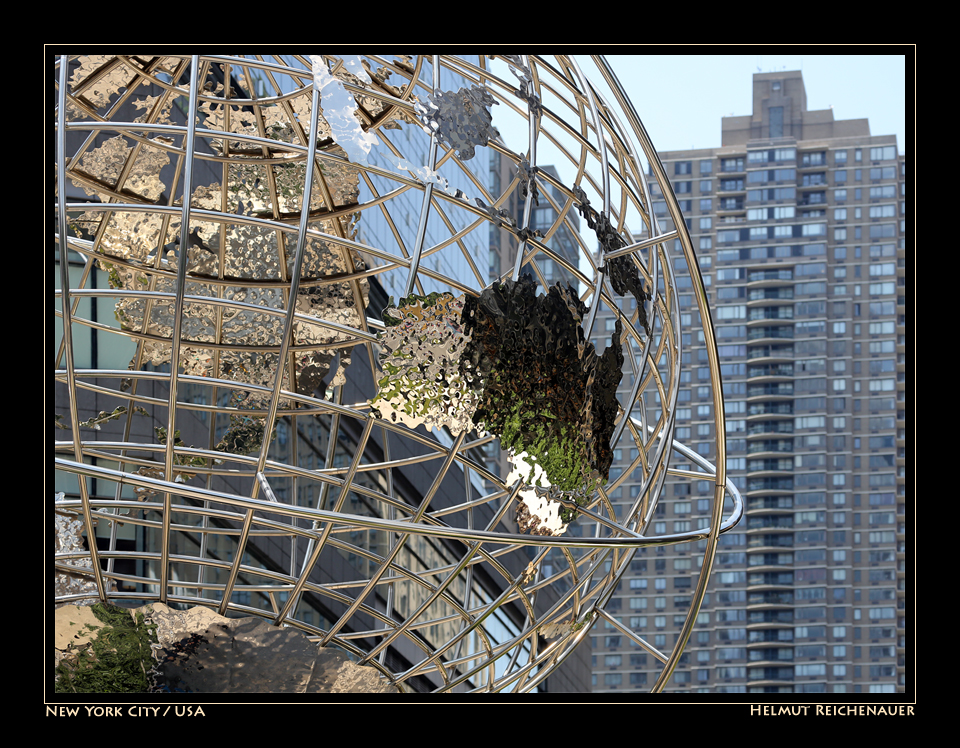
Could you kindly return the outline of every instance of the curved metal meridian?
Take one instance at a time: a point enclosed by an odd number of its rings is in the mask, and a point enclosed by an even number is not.
[[[57,67],[57,352],[56,511],[100,543],[60,545],[56,605],[93,598],[127,604],[204,605],[230,616],[256,615],[342,649],[404,689],[532,692],[565,661],[602,618],[663,663],[653,691],[663,690],[697,621],[720,535],[740,520],[742,499],[725,472],[724,417],[716,342],[698,262],[672,187],[633,107],[605,58],[518,56],[77,56],[62,56]],[[610,347],[624,356],[613,421],[582,421],[572,449],[630,455],[576,489],[536,489],[516,472],[556,464],[559,447],[527,455],[504,456],[496,434],[472,416],[481,380],[460,358],[481,327],[467,324],[467,308],[496,288],[518,289],[529,282],[570,284],[564,303],[580,329],[580,363]],[[673,650],[662,652],[605,610],[639,548],[690,543],[703,555],[690,605]],[[680,320],[674,262],[688,265],[709,360],[718,466],[673,440],[681,375]],[[708,525],[692,532],[654,536],[650,523],[667,482],[696,480],[715,484]],[[662,232],[652,211],[648,179],[655,181],[678,230]],[[584,394],[544,382],[544,401]]]

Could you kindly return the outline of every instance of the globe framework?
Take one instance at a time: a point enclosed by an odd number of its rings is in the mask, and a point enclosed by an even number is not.
[[[340,649],[400,687],[444,691],[532,691],[599,625],[628,636],[662,666],[653,692],[668,682],[695,624],[720,535],[739,521],[742,499],[726,477],[722,393],[710,312],[692,244],[669,180],[618,77],[602,56],[254,56],[65,55],[56,60],[56,320],[56,605],[94,599],[129,605],[152,601],[268,620]],[[650,630],[633,630],[606,609],[639,548],[697,542],[702,557],[681,631],[672,649],[654,647]],[[689,265],[709,360],[717,467],[672,438],[682,369],[680,317],[673,268],[678,259]],[[696,531],[657,536],[651,522],[668,475],[671,481],[709,480],[714,486],[710,524]],[[479,262],[495,237],[507,237],[515,253],[494,279]],[[648,177],[658,186],[677,231],[663,232],[652,209]],[[488,185],[486,163],[508,163],[513,178]],[[627,469],[610,469],[614,449],[633,457]]]

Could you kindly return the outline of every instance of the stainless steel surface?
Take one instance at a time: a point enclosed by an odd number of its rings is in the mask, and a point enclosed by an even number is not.
[[[720,537],[742,514],[741,496],[726,478],[722,389],[709,307],[694,250],[671,185],[633,107],[604,58],[538,57],[380,57],[346,58],[64,56],[57,63],[57,237],[60,270],[56,314],[62,333],[54,354],[58,412],[69,426],[55,434],[55,466],[64,492],[55,509],[79,516],[89,538],[97,524],[105,548],[91,548],[91,583],[100,599],[209,606],[226,615],[255,615],[300,628],[325,645],[338,645],[397,684],[427,675],[437,690],[531,691],[544,681],[604,619],[664,663],[653,691],[663,690],[694,627]],[[600,319],[621,318],[626,365],[612,447],[637,450],[632,468],[612,478],[580,512],[581,535],[535,536],[518,533],[511,521],[518,489],[477,455],[492,439],[476,432],[447,435],[408,428],[371,414],[372,390],[347,403],[348,382],[377,382],[379,311],[366,305],[371,277],[401,294],[437,289],[477,295],[489,281],[483,269],[488,232],[505,223],[497,213],[521,179],[492,192],[436,128],[421,164],[404,154],[403,135],[409,128],[424,138],[422,111],[450,74],[493,97],[491,129],[470,121],[446,122],[483,164],[492,150],[533,171],[541,198],[576,238],[578,257],[565,256],[530,230],[535,198],[528,192],[511,227],[519,249],[506,278],[529,269],[542,280],[553,263],[580,280],[579,295],[590,308],[587,338]],[[638,548],[703,541],[703,561],[679,642],[662,653],[604,610]],[[682,257],[691,269],[713,388],[717,467],[674,440],[674,419],[681,374],[680,317],[672,265]],[[655,538],[650,522],[670,473],[677,480],[710,480],[715,486],[709,527]],[[646,305],[650,331],[610,286],[608,262],[627,256],[656,297]],[[91,332],[132,351],[130,365],[84,367],[76,350]],[[589,228],[576,226],[580,189],[616,230],[623,247],[603,253]],[[108,433],[81,424],[78,403],[95,395],[127,410],[113,413],[116,429]],[[217,449],[229,417],[247,426],[260,424],[266,436],[245,452]],[[398,470],[426,465],[435,478],[415,505],[397,491]],[[359,560],[367,571],[361,578],[333,579],[316,574],[331,552]],[[291,550],[286,569],[255,564],[247,552],[270,538]],[[316,462],[302,463],[306,419],[321,421],[331,436]],[[678,230],[662,234],[651,209],[647,178],[657,181]],[[191,445],[137,426],[140,417],[173,435],[187,423],[206,423],[205,443]],[[408,544],[419,538],[446,545],[447,555],[410,567]],[[327,624],[305,619],[305,594],[341,611]],[[118,543],[118,529],[155,539],[158,545],[131,552]],[[641,476],[636,498],[624,503],[609,498],[633,473]],[[280,453],[267,425],[277,419],[293,444]],[[57,572],[75,571],[82,551],[58,553]],[[401,644],[411,665],[399,671],[385,652]],[[351,512],[351,494],[378,508],[369,516]],[[334,459],[341,437],[356,445],[346,461]],[[504,628],[497,615],[508,606],[523,613]],[[463,496],[444,495],[449,478],[458,476]],[[320,496],[314,506],[297,505],[298,490]],[[560,168],[560,185],[539,168],[552,163]],[[118,323],[94,313],[113,303]],[[383,458],[371,461],[366,446],[382,444]],[[550,551],[561,553],[566,566],[544,563]],[[319,372],[323,387],[297,387]],[[340,120],[331,102],[352,102]],[[198,541],[190,554],[179,540],[187,534]],[[83,597],[73,592],[56,597],[58,605]],[[381,546],[365,548],[362,537],[381,538]],[[109,272],[110,288],[90,281]],[[231,559],[214,549],[233,543]],[[694,468],[670,469],[679,458]]]

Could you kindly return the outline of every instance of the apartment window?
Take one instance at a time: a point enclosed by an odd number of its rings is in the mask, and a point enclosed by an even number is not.
[[[871,180],[886,179],[892,179],[896,178],[896,167],[889,166],[887,167],[875,167],[870,169],[869,175]]]
[[[744,161],[743,157],[735,157],[733,158],[729,158],[721,159],[721,171],[726,172],[738,172],[744,170]]]
[[[881,186],[870,187],[869,196],[872,199],[881,199],[885,198],[890,199],[896,196],[896,185],[881,185]]]
[[[896,206],[892,204],[887,205],[871,206],[869,210],[869,217],[871,218],[896,217]]]
[[[883,147],[874,147],[870,149],[870,161],[889,160],[897,158],[897,150],[895,146],[885,146]]]

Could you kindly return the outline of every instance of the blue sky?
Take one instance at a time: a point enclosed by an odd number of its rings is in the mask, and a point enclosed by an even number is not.
[[[757,72],[802,70],[809,110],[833,108],[835,119],[869,118],[872,135],[896,134],[900,152],[912,151],[914,145],[905,141],[907,112],[906,91],[907,64],[910,63],[910,79],[914,80],[913,59],[902,55],[832,55],[804,54],[801,46],[795,54],[782,54],[783,47],[758,47],[754,54],[710,55],[605,55],[618,76],[658,151],[718,147],[721,143],[721,118],[732,114],[738,116],[752,114],[752,75]],[[913,121],[914,107],[911,99],[909,117]]]
[[[852,55],[803,54],[804,49],[823,50],[824,46],[736,47],[737,51],[756,49],[753,54],[707,55],[634,55],[606,54],[607,61],[617,75],[658,153],[721,146],[721,119],[726,116],[752,115],[752,74],[759,72],[802,70],[808,110],[832,109],[836,120],[868,118],[872,135],[895,135],[900,153],[914,153],[915,75],[913,48],[862,47],[866,51],[902,51],[906,54]],[[527,143],[526,122],[515,122],[495,108],[494,121],[508,145],[518,152],[525,151]],[[545,137],[538,140],[538,163],[558,165],[562,179],[569,180],[568,163],[553,152]],[[587,55],[575,54],[584,75],[602,88],[602,79]],[[677,50],[705,48],[677,46]],[[844,52],[852,47],[836,47]],[[645,49],[639,46],[622,49]]]

